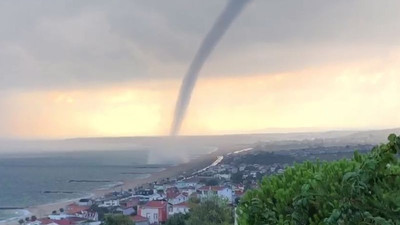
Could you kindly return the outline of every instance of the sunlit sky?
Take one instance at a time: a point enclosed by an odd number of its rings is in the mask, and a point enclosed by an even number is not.
[[[192,1],[182,0],[160,1],[151,0],[141,1],[0,1],[0,138],[53,138],[107,136],[167,135],[171,124],[173,112],[181,81],[201,41],[226,3],[225,1]],[[231,26],[201,71],[183,126],[181,134],[216,134],[276,131],[387,128],[400,126],[400,24],[400,1],[272,1],[254,0]]]

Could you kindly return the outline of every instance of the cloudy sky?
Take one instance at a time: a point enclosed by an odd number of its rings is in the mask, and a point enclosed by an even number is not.
[[[226,1],[169,0],[165,1],[146,0],[90,1],[20,1],[6,0],[0,3],[0,138],[55,138],[97,136],[163,135],[168,133],[181,80],[202,40],[225,5]],[[272,1],[254,0],[234,22],[203,68],[183,125],[182,134],[215,134],[257,132],[272,130],[314,130],[383,128],[400,126],[400,38],[400,2],[396,0],[378,1],[363,0],[355,1]]]

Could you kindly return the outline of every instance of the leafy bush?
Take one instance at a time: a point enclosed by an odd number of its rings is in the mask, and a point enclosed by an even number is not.
[[[279,224],[285,225],[310,224],[377,224],[381,225],[400,224],[400,167],[396,155],[400,150],[400,138],[392,133],[389,138],[389,143],[376,146],[368,154],[362,155],[356,152],[351,160],[342,160],[331,162],[323,162],[295,164],[294,167],[286,169],[283,175],[264,177],[259,189],[247,192],[241,201],[238,210],[238,221],[240,225]]]
[[[134,223],[132,219],[128,216],[127,216],[120,214],[110,214],[105,216],[105,220],[104,225],[134,225]]]
[[[229,225],[233,224],[233,212],[231,207],[227,205],[227,202],[217,197],[211,197],[206,199],[198,204],[193,204],[191,209],[189,213],[185,215],[179,214],[173,216],[169,218],[166,224],[169,225]]]
[[[169,217],[166,223],[166,225],[186,225],[186,220],[188,219],[189,215],[187,214],[177,213],[179,214],[174,214],[173,216]]]

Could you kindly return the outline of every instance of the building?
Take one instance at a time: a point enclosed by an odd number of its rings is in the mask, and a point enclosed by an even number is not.
[[[143,205],[138,207],[138,215],[144,217],[148,218],[150,224],[158,224],[166,222],[168,218],[168,203],[165,201],[150,201]]]
[[[52,220],[60,220],[65,219],[69,217],[71,217],[71,215],[66,214],[62,213],[60,214],[52,214],[48,215],[48,218]]]
[[[154,187],[153,187],[156,192],[160,191],[164,191],[165,189],[164,185],[162,184],[155,184]]]
[[[154,191],[150,189],[142,189],[135,192],[136,195],[141,195],[146,196],[153,195],[154,193]]]
[[[179,213],[185,214],[188,213],[190,208],[187,202],[183,202],[178,204],[172,205],[172,207],[170,207],[169,211],[169,215],[173,215]]]
[[[41,221],[41,225],[74,225],[79,223],[82,221],[77,221],[73,219],[66,219],[66,218],[58,220],[54,219],[47,218],[39,219],[40,223]]]
[[[180,191],[181,193],[186,195],[189,196],[193,193],[196,193],[196,188],[194,187],[187,187],[185,188],[181,188]]]
[[[67,205],[65,209],[65,213],[71,215],[76,215],[74,214],[79,213],[86,210],[89,210],[90,207],[88,206],[82,206],[75,203],[74,203]]]
[[[167,196],[168,203],[172,204],[173,205],[181,203],[188,201],[188,196],[181,193],[172,193],[168,195]]]
[[[182,188],[195,187],[197,186],[199,181],[198,180],[197,178],[191,178],[193,179],[188,179],[179,181],[176,183],[176,187],[180,189]]]
[[[128,215],[128,216],[133,214],[135,213],[135,209],[134,211],[133,207],[127,207],[121,206],[117,208],[116,211],[122,213],[124,215]]]
[[[231,174],[218,174],[220,173],[216,174],[213,176],[220,179],[230,180],[231,178]]]
[[[131,215],[135,213],[136,212],[136,208],[139,203],[140,198],[138,197],[133,197],[125,199],[119,201],[120,206],[115,210],[119,212],[120,212],[124,215]]]
[[[229,187],[215,186],[204,186],[198,189],[200,192],[200,198],[202,199],[207,198],[213,196],[218,196],[218,197],[226,200],[230,203],[232,203],[233,199],[233,196],[232,189],[228,188]]]
[[[102,207],[106,208],[111,207],[116,207],[120,205],[119,203],[119,199],[106,199],[108,200],[103,200],[101,205],[100,203],[98,206],[98,207]]]
[[[93,221],[98,221],[98,213],[94,211],[90,210],[84,210],[75,214],[76,217],[85,219]]]

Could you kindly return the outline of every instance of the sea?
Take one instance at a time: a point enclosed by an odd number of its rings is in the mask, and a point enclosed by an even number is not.
[[[75,151],[34,153],[27,155],[26,153],[0,154],[0,222],[11,221],[28,216],[29,212],[25,208],[32,206],[65,201],[89,196],[93,190],[102,189],[119,190],[118,186],[125,180],[133,180],[147,177],[170,166],[189,161],[205,154],[209,154],[217,150],[217,147],[201,146],[182,147],[176,146],[172,149],[163,145],[153,148],[137,148],[133,150],[115,150],[109,149],[105,150]],[[4,210],[3,207],[16,207],[22,209],[14,210]]]
[[[111,188],[117,186],[124,180],[132,180],[149,176],[152,173],[160,171],[169,165],[153,164],[151,165],[147,164],[149,155],[148,151],[92,151],[88,152],[75,152],[35,154],[28,156],[22,154],[10,156],[4,156],[0,155],[0,207],[18,207],[25,208],[30,206],[56,202],[88,196],[93,189]],[[26,210],[0,210],[0,221],[9,220],[17,217],[21,218],[28,213]]]

